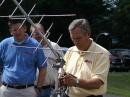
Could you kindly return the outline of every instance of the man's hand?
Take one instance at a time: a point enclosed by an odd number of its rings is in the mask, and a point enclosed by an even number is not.
[[[0,84],[0,88],[2,86],[1,82]]]
[[[41,92],[42,90],[42,88],[41,87],[35,87],[35,89],[38,96]]]
[[[71,74],[68,74],[64,75],[64,76],[60,78],[60,82],[61,86],[76,86],[76,83],[77,77],[75,77],[75,76]]]

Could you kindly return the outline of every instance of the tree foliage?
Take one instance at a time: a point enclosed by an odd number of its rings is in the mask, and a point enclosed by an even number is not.
[[[68,26],[71,21],[76,18],[87,18],[90,22],[94,34],[92,35],[97,36],[95,35],[103,31],[104,31],[107,23],[104,23],[106,21],[104,18],[108,13],[106,9],[107,6],[102,4],[105,3],[101,0],[23,0],[23,1],[21,4],[21,5],[25,10],[28,14],[31,8],[35,3],[37,4],[35,9],[33,10],[32,14],[68,14],[68,13],[72,14],[76,14],[76,16],[74,17],[45,17],[42,22],[45,26],[46,30],[53,21],[54,23],[54,27],[50,30],[52,30],[52,34],[51,34],[50,38],[53,38],[51,39],[55,41],[58,40],[53,37],[59,37],[59,34],[63,33],[64,34],[63,41],[60,43],[66,46],[68,44],[65,44],[67,40],[66,37],[70,37],[69,36],[67,32],[68,32]],[[3,13],[0,15],[9,15],[13,11],[16,6],[13,4],[12,0],[6,0],[5,4],[4,4],[0,10]],[[20,14],[21,14],[21,12],[17,10],[15,14],[15,15]],[[38,18],[31,18],[35,21],[37,21],[40,19]],[[69,42],[70,44],[68,45],[71,45],[71,42]],[[21,0],[17,0],[19,1]],[[103,22],[103,26],[102,25]],[[69,39],[68,41],[70,41]]]
[[[104,5],[104,2],[101,0],[50,0],[52,1],[46,0],[41,0],[37,3],[39,3],[39,8],[38,8],[39,13],[50,14],[60,14],[71,13],[76,14],[76,17],[72,17],[68,18],[66,17],[64,18],[60,17],[62,18],[57,18],[52,21],[56,21],[54,22],[59,23],[59,25],[64,25],[61,28],[61,30],[59,29],[60,32],[67,31],[67,28],[70,22],[75,18],[87,18],[90,22],[92,28],[93,36],[94,37],[96,37],[97,34],[101,32],[103,32],[108,29],[105,29],[109,23],[110,22],[106,19],[104,17],[108,15],[109,11],[107,9],[107,5]],[[58,27],[58,24],[57,25]]]
[[[125,3],[126,1],[130,1],[128,0],[123,0],[119,2],[119,3],[114,0],[22,0],[24,1],[20,4],[28,14],[32,7],[36,2],[36,6],[34,9],[31,14],[75,14],[77,15],[73,17],[44,17],[43,21],[40,23],[44,24],[46,30],[50,26],[52,22],[54,23],[53,27],[51,29],[51,34],[49,38],[54,41],[58,41],[57,40],[61,33],[63,35],[62,39],[59,44],[63,46],[69,46],[73,44],[70,41],[68,31],[68,26],[71,21],[76,18],[87,18],[90,22],[90,24],[92,28],[93,37],[94,39],[97,35],[98,34],[104,32],[112,32],[117,33],[121,35],[123,33],[127,33],[127,27],[129,26],[129,2]],[[12,13],[16,6],[12,1],[13,0],[5,0],[5,2],[0,9],[0,15],[9,15]],[[7,19],[0,18],[0,26],[4,26],[1,31],[1,28],[0,31],[8,33],[7,21],[9,19],[5,18]],[[38,22],[40,18],[35,18],[32,18],[34,22]],[[18,10],[13,14],[16,15],[20,14],[22,13]],[[115,7],[116,3],[118,3],[118,4],[117,7]],[[127,19],[128,21],[124,21]],[[21,0],[16,0],[19,1]]]
[[[117,3],[117,7],[113,14],[112,19],[112,25],[113,23],[112,28],[113,33],[119,35],[121,38],[123,43],[129,44],[130,42],[128,41],[130,37],[130,32],[129,34],[130,28],[130,0],[119,0],[118,5]]]

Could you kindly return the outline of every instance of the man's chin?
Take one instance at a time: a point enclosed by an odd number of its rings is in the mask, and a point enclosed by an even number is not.
[[[79,49],[77,50],[84,51],[83,47],[82,49],[81,46],[75,46]]]
[[[78,45],[75,46],[79,49],[77,50],[81,50],[81,47]]]

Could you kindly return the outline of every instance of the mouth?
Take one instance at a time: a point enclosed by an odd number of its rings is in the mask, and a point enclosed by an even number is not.
[[[12,34],[16,37],[19,37],[20,35],[20,33],[14,33]]]

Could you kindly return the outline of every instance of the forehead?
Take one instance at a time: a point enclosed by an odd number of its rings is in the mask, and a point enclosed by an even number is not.
[[[12,24],[8,27],[12,28],[16,28],[21,26],[21,23],[14,23],[16,24]],[[24,26],[23,24],[22,28]]]
[[[76,27],[76,28],[71,31],[70,30],[70,35],[79,36],[77,35],[82,35],[81,30],[81,28],[80,27]]]
[[[38,29],[38,30],[43,30],[43,27],[41,25],[37,25],[37,24],[35,26],[36,26],[36,28],[35,27],[31,26],[31,30],[33,31],[33,30],[37,30]],[[36,28],[38,28],[36,29]]]

